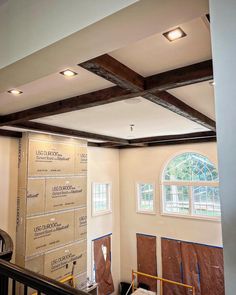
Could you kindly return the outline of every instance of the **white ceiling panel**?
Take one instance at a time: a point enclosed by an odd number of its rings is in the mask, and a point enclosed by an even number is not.
[[[211,58],[211,49],[210,32],[208,27],[201,17],[179,25],[187,35],[186,37],[172,42],[169,42],[163,35],[159,33],[125,47],[109,53],[112,56],[124,64],[145,77],[151,75],[162,72],[203,61]],[[167,31],[173,28],[168,28]]]
[[[37,122],[63,127],[85,131],[128,139],[152,136],[187,133],[202,131],[206,131],[207,129],[174,113],[147,100],[140,97],[139,103],[127,103],[127,101],[123,101],[105,105],[58,115],[48,117],[35,120]],[[134,131],[130,132],[130,124],[134,124]]]
[[[2,115],[30,108],[44,104],[67,98],[102,89],[112,86],[114,85],[105,79],[101,78],[78,66],[68,67],[72,70],[78,73],[78,75],[69,78],[57,73],[48,76],[32,82],[17,88],[24,92],[23,94],[15,96],[7,92],[1,93],[0,96],[0,115]],[[68,68],[63,68],[60,70],[64,70]]]
[[[214,93],[214,86],[210,85],[209,81],[190,85],[173,89],[168,91],[170,93],[186,103],[195,109],[199,111],[207,116],[212,119],[215,120],[215,114]]]

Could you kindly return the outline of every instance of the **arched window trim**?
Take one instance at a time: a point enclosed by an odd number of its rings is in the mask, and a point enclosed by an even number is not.
[[[162,168],[162,171],[160,175],[161,195],[160,201],[161,215],[165,215],[175,217],[187,218],[196,219],[201,219],[213,221],[221,221],[221,216],[213,216],[193,215],[192,212],[192,205],[193,201],[191,196],[190,205],[190,214],[187,215],[183,214],[175,213],[171,213],[165,212],[164,207],[164,186],[167,185],[179,185],[192,187],[195,186],[219,187],[219,180],[217,181],[185,181],[181,180],[173,181],[165,180],[164,178],[166,169],[171,162],[173,160],[180,155],[184,154],[185,153],[195,153],[207,158],[217,169],[217,165],[213,159],[201,151],[187,149],[180,152],[175,153],[170,157],[168,159],[165,163]]]

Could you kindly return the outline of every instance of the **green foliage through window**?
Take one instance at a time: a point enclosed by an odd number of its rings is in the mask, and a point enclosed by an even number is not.
[[[214,164],[210,162],[208,158],[196,153],[187,152],[177,156],[169,162],[164,171],[163,178],[163,208],[165,213],[184,215],[208,217],[217,217],[221,216],[220,201],[218,183],[218,173]]]
[[[201,155],[196,153],[192,153],[188,152],[189,153],[184,153],[175,157],[168,165],[165,170],[164,175],[164,180],[175,181],[218,181],[218,173],[216,167],[205,157]]]
[[[139,183],[141,184],[138,184],[138,211],[143,212],[153,212],[154,210],[154,189],[153,184],[146,183],[144,184]]]

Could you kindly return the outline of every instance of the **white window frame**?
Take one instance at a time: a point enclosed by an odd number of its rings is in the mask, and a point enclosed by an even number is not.
[[[136,211],[137,213],[148,214],[156,214],[156,201],[155,194],[156,196],[155,189],[155,183],[151,182],[137,182],[136,185]],[[151,210],[145,210],[141,208],[140,207],[140,192],[141,194],[139,187],[140,189],[140,185],[146,185],[144,184],[152,185],[153,187],[153,209]]]
[[[168,165],[173,159],[179,155],[186,153],[196,153],[201,155],[209,159],[208,156],[198,151],[186,150],[176,154],[169,159],[162,169],[161,178],[161,196],[160,201],[161,215],[163,216],[167,216],[181,218],[199,219],[201,220],[214,221],[221,222],[221,216],[214,216],[194,215],[193,213],[194,209],[193,200],[192,187],[199,186],[215,187],[219,187],[219,181],[192,181],[194,182],[188,181],[165,181],[164,178],[164,174],[165,170]],[[165,204],[164,197],[165,199],[164,187],[167,185],[187,186],[190,188],[189,203],[189,214],[182,214],[171,212],[166,212],[165,209]],[[213,161],[211,162],[215,165]]]
[[[92,212],[91,212],[93,217],[99,216],[101,215],[110,214],[112,211],[112,186],[111,182],[94,182],[92,183],[91,196],[91,206]],[[108,202],[108,208],[106,210],[96,211],[95,208],[95,202],[94,198],[95,186],[98,185],[104,185],[104,184],[108,186],[108,199],[107,204]]]

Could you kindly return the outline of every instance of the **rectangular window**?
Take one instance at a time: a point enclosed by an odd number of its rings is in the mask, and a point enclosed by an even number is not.
[[[219,192],[219,188],[217,187],[199,186],[195,186],[192,188],[193,198],[193,214],[199,216],[208,216],[210,217],[214,216],[216,217],[221,215],[220,203]]]
[[[187,184],[183,185],[173,184],[167,184],[163,185],[163,192],[162,196],[163,202],[163,214],[169,214],[184,215],[192,217],[211,218],[215,218],[217,221],[221,215],[219,188],[218,186],[203,185],[199,185],[196,183],[193,185]]]
[[[165,213],[176,213],[186,215],[184,214],[189,214],[190,203],[189,200],[189,187],[187,186],[167,185],[165,185],[163,189],[164,189],[164,200],[163,208]]]
[[[104,214],[111,212],[111,184],[109,183],[93,183],[92,190],[92,216]]]
[[[137,211],[143,213],[155,213],[155,206],[154,189],[154,185],[149,183],[140,183],[138,184],[137,185]]]

